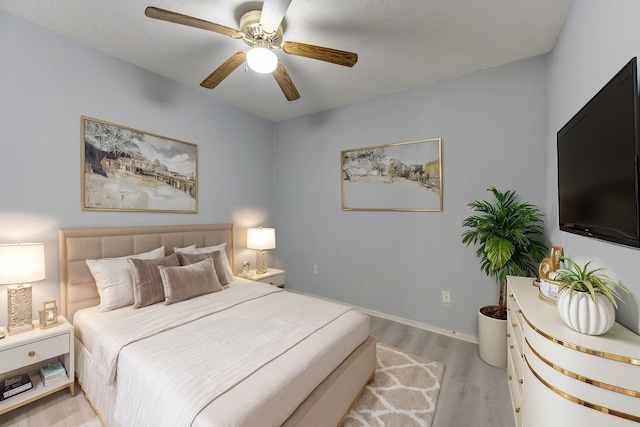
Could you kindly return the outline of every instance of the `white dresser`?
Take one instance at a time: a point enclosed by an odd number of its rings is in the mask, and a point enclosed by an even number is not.
[[[547,303],[538,298],[538,288],[533,285],[533,278],[508,277],[508,379],[517,425],[521,427],[545,427],[568,426],[595,427],[640,426],[640,337],[617,323],[610,331],[601,336],[591,336],[578,333],[566,326],[559,317],[556,306]]]

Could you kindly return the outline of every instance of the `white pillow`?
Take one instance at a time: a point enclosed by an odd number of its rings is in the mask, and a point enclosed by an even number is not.
[[[174,247],[174,252],[180,253],[181,252],[186,254],[201,253],[208,253],[216,251],[220,251],[221,255],[221,259],[223,266],[225,270],[225,274],[229,281],[233,280],[233,274],[226,251],[226,242],[218,245],[205,247],[201,248],[197,248],[193,245],[186,247],[180,248]]]
[[[196,245],[195,244],[185,247],[181,248],[177,247],[173,247],[174,253],[195,253],[196,249]]]
[[[128,258],[147,259],[161,258],[165,256],[164,246],[161,247],[148,252],[116,258],[95,259],[87,259],[86,262],[95,280],[100,298],[100,309],[106,311],[134,304],[133,282],[133,278]]]

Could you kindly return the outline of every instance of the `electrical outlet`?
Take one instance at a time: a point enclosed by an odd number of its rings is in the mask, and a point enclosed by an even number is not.
[[[441,293],[441,302],[445,304],[451,304],[451,298],[450,291],[447,290],[443,290]]]
[[[313,274],[318,274],[318,265],[313,265]]]

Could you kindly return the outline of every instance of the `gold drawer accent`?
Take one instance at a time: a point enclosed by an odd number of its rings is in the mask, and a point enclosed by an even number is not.
[[[629,364],[640,366],[640,359],[633,358],[600,351],[595,350],[559,340],[541,331],[535,326],[523,315],[524,319],[533,330],[543,337],[555,343],[574,350],[591,355],[607,359]]]
[[[542,384],[555,393],[564,398],[572,402],[585,407],[596,410],[603,413],[640,423],[640,417],[630,414],[585,401],[569,394],[555,387],[540,377],[540,375],[531,367],[525,355],[525,360],[530,371],[537,379]]]
[[[555,370],[569,377],[582,382],[604,389],[637,398],[640,398],[640,392],[612,385],[588,378],[565,369],[553,363],[545,358],[531,346],[528,340],[525,339],[526,344],[537,358]]]

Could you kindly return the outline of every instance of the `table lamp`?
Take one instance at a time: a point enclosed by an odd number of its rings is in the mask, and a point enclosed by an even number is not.
[[[276,248],[275,228],[261,228],[249,228],[247,231],[247,248],[258,250],[256,257],[256,274],[263,274],[267,272],[268,260],[268,254],[265,250]]]
[[[45,260],[43,243],[20,243],[16,244],[0,244],[0,285],[10,285],[7,289],[8,319],[7,331],[9,335],[25,332],[33,329],[32,314],[32,292],[30,283],[45,279]]]

